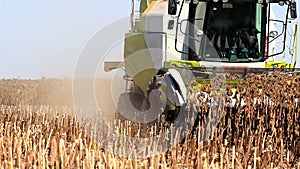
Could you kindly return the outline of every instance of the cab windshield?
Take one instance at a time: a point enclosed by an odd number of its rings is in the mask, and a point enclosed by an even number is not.
[[[203,60],[212,61],[238,62],[261,61],[262,57],[259,50],[260,34],[260,21],[259,6],[252,2],[243,2],[221,3],[208,2],[207,5],[203,30],[211,44],[213,45],[216,50],[218,54],[217,56],[204,48],[200,48],[199,53]]]

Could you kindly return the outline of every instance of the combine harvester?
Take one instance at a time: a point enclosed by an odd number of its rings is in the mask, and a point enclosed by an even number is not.
[[[105,62],[105,72],[118,68],[120,65],[125,66],[124,80],[128,81],[125,92],[120,94],[118,106],[118,114],[123,118],[145,123],[150,121],[144,120],[148,113],[156,116],[161,113],[165,115],[165,120],[172,122],[181,109],[187,102],[187,87],[191,81],[189,71],[199,83],[217,74],[226,72],[246,74],[251,72],[256,73],[271,71],[275,68],[281,68],[288,72],[295,72],[297,58],[298,36],[298,24],[292,25],[293,31],[290,35],[291,42],[288,49],[286,45],[289,25],[293,19],[297,18],[296,4],[295,0],[140,0],[136,1],[132,0],[131,29],[125,36],[124,57],[124,62]],[[272,9],[273,5],[286,9],[285,13],[276,13],[276,18],[285,17],[281,20],[276,19]],[[291,60],[287,61],[277,61],[283,58],[289,53]],[[154,95],[158,90],[163,92],[165,97]],[[143,112],[138,115],[132,113],[138,111]]]

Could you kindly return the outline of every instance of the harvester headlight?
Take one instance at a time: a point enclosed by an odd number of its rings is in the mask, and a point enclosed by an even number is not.
[[[183,63],[181,63],[181,67],[185,68],[188,67],[187,64]]]
[[[213,2],[218,2],[218,0],[213,0]]]
[[[228,3],[229,0],[222,0],[223,3]]]

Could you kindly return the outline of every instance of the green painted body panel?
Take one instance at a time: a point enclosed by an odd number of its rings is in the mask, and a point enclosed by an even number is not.
[[[170,66],[175,66],[180,67],[187,66],[191,68],[194,67],[200,67],[200,63],[197,61],[181,60],[171,60],[170,62]]]
[[[125,41],[124,54],[125,68],[127,75],[132,78],[135,83],[146,93],[148,86],[149,81],[152,77],[156,75],[156,72],[154,68],[154,65],[147,47],[145,40],[144,34],[142,33],[127,33],[126,36]]]
[[[295,31],[296,29],[295,35],[296,35],[295,39],[295,43],[294,56],[294,62],[295,66],[298,60],[298,44],[299,46],[298,41],[299,39],[298,38],[299,34],[297,33],[299,32],[298,21],[295,26]]]
[[[275,68],[273,67],[282,68],[280,67],[289,68],[293,68],[295,67],[291,64],[288,64],[284,61],[274,61],[272,62],[266,62],[265,68]]]
[[[261,4],[257,4],[256,7],[256,24],[255,26],[260,33],[261,31],[262,22],[261,24],[262,11],[262,6]],[[257,38],[260,39],[261,39],[261,34],[257,34]],[[261,43],[259,39],[258,44],[259,48],[261,46],[260,42]]]
[[[140,13],[142,13],[147,9],[149,4],[148,1],[149,0],[141,0],[140,5]]]

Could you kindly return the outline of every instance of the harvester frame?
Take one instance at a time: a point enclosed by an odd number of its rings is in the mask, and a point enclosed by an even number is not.
[[[124,62],[106,62],[104,68],[106,72],[120,67],[124,67],[124,80],[126,80],[126,94],[136,92],[143,96],[145,100],[149,100],[149,93],[156,88],[150,88],[150,86],[157,86],[157,84],[152,84],[154,78],[162,79],[158,84],[163,86],[162,91],[167,95],[167,108],[164,113],[172,112],[176,111],[175,114],[186,101],[186,87],[191,84],[184,79],[186,77],[180,77],[180,70],[187,70],[191,71],[199,82],[208,78],[214,74],[227,72],[242,74],[244,78],[247,73],[259,73],[268,72],[272,73],[276,69],[281,68],[283,73],[295,74],[300,72],[296,67],[298,52],[298,24],[295,24],[294,32],[291,37],[290,53],[292,60],[290,64],[285,61],[274,61],[274,57],[286,53],[285,43],[287,42],[287,35],[288,25],[291,20],[297,18],[296,2],[293,0],[261,0],[257,1],[251,0],[245,0],[241,2],[234,0],[195,0],[191,1],[179,0],[152,0],[140,0],[139,11],[136,11],[135,1],[132,0],[132,6],[130,28],[129,33],[125,35],[124,58]],[[191,53],[192,49],[189,45],[195,43],[194,32],[200,36],[208,30],[207,21],[210,16],[209,11],[205,12],[202,29],[194,30],[187,27],[188,33],[182,32],[182,25],[184,21],[188,24],[194,24],[195,20],[202,20],[195,17],[198,3],[203,3],[205,8],[209,8],[206,3],[234,9],[235,3],[247,3],[256,9],[255,17],[253,16],[256,25],[260,26],[259,31],[261,39],[257,38],[256,42],[259,47],[257,56],[259,59],[255,60],[251,57],[248,57],[249,53],[245,54],[248,58],[246,60],[231,62],[231,59],[225,60],[210,61],[203,59],[204,53],[197,54]],[[271,18],[271,10],[270,5],[276,3],[283,5],[287,5],[287,9],[284,21]],[[276,52],[270,52],[270,45],[283,35],[283,42],[282,51]],[[283,24],[281,33],[270,29],[270,22],[277,22]],[[183,40],[179,40],[179,36],[186,36],[188,47],[184,49]],[[170,34],[169,30],[174,30],[175,27],[175,35],[171,41],[167,39]],[[157,49],[164,52],[157,53],[153,55],[152,49]],[[168,52],[177,55],[177,59],[168,55]],[[226,48],[226,55],[231,52],[229,48]],[[221,52],[217,51],[218,57],[222,57]],[[147,51],[143,53],[139,53],[139,51]],[[180,42],[181,47],[177,47]],[[194,10],[192,14],[190,10]],[[171,85],[167,81],[173,83]],[[179,12],[177,9],[179,5]],[[208,38],[209,41],[213,39]],[[147,68],[152,67],[152,69]]]

